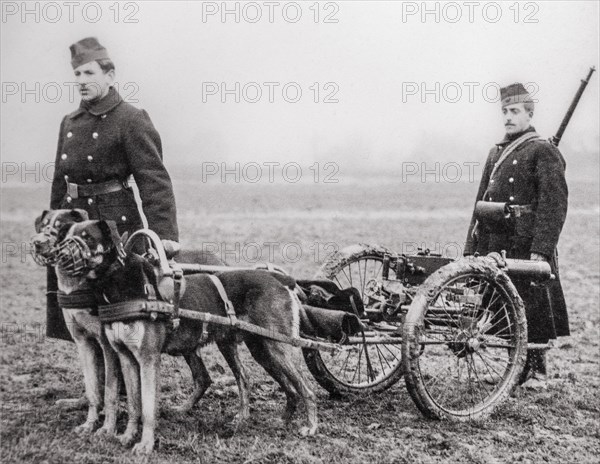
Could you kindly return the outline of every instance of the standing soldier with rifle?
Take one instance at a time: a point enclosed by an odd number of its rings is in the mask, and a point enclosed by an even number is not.
[[[530,346],[524,371],[519,383],[545,389],[547,376],[545,347],[551,339],[570,334],[566,304],[558,275],[557,245],[567,212],[568,190],[565,178],[565,161],[557,147],[559,141],[594,68],[582,84],[557,134],[549,141],[542,139],[531,125],[535,104],[522,84],[516,83],[501,89],[501,102],[506,133],[504,138],[490,150],[484,169],[476,200],[476,205],[468,231],[464,255],[483,254],[505,250],[507,258],[548,261],[556,277],[548,286],[534,286],[529,280],[516,280],[515,285],[525,304],[528,326],[528,341]]]

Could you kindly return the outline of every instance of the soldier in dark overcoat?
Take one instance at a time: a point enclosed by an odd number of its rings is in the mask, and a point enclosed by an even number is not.
[[[81,100],[79,108],[64,117],[60,126],[50,204],[51,209],[78,208],[86,210],[90,219],[114,220],[120,233],[131,232],[144,227],[143,214],[146,219],[148,227],[159,235],[168,253],[172,254],[179,250],[175,200],[171,180],[163,163],[161,140],[146,111],[136,108],[123,100],[113,86],[115,68],[105,48],[94,38],[86,38],[70,46],[71,62],[78,83]],[[54,270],[48,270],[47,319],[47,336],[55,338],[71,340],[57,299],[57,285]],[[130,176],[135,180],[142,203],[140,208],[128,183]]]
[[[502,223],[495,221],[487,222],[474,212],[468,231],[464,255],[468,256],[474,253],[484,254],[505,250],[507,258],[548,261],[556,278],[545,286],[537,286],[526,280],[514,280],[515,284],[525,304],[528,326],[529,343],[546,344],[552,339],[570,334],[566,305],[558,274],[557,245],[567,212],[568,192],[565,176],[565,161],[557,148],[539,136],[531,125],[534,109],[534,103],[522,84],[514,84],[501,90],[501,101],[506,131],[505,137],[490,150],[484,169],[476,200],[509,204],[514,217]],[[543,382],[546,378],[545,349],[529,349],[525,371],[526,375],[521,378],[522,383],[532,377]]]

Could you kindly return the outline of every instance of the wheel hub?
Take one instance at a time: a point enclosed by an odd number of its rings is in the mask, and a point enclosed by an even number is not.
[[[382,285],[375,279],[370,279],[366,284],[364,290],[364,296],[377,301],[385,302],[385,298],[382,294]]]
[[[462,332],[457,335],[454,341],[448,343],[448,347],[453,351],[456,356],[460,358],[464,357],[468,354],[471,354],[476,352],[485,347],[482,336]]]
[[[468,339],[466,346],[467,350],[472,353],[477,351],[481,347],[481,343],[479,339],[477,338],[472,337]]]

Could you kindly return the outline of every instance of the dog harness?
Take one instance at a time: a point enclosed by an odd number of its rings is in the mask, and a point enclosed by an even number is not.
[[[161,317],[171,317],[174,313],[173,309],[174,305],[157,299],[154,287],[149,284],[145,284],[146,298],[134,299],[116,303],[107,302],[98,306],[98,313],[100,321],[104,323],[120,322],[141,319],[146,319],[155,320]]]
[[[57,291],[57,298],[60,308],[65,309],[90,309],[93,314],[97,308],[97,300],[93,291],[89,289],[85,289],[83,290],[77,290],[68,294],[61,291]]]
[[[153,285],[146,279],[144,286],[145,294],[145,298],[134,299],[116,303],[110,303],[105,296],[106,303],[99,305],[99,316],[101,321],[105,323],[138,319],[150,319],[155,320],[161,315],[165,315],[170,316],[174,330],[179,327],[180,319],[180,307],[181,289],[183,277],[183,273],[181,269],[173,265],[173,272],[174,288],[173,299],[168,301],[163,301],[157,297],[157,293]],[[234,326],[236,318],[235,311],[232,303],[228,297],[221,281],[215,275],[207,275],[213,283],[225,305],[226,313]],[[203,329],[203,333],[207,333],[207,328],[205,323]]]

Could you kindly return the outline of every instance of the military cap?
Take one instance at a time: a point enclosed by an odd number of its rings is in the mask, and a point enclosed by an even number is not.
[[[501,103],[503,107],[517,103],[534,103],[530,95],[525,88],[521,83],[515,83],[500,89]]]
[[[89,37],[81,40],[70,46],[71,56],[71,62],[73,69],[92,61],[109,58],[107,51],[98,41],[95,37]]]

